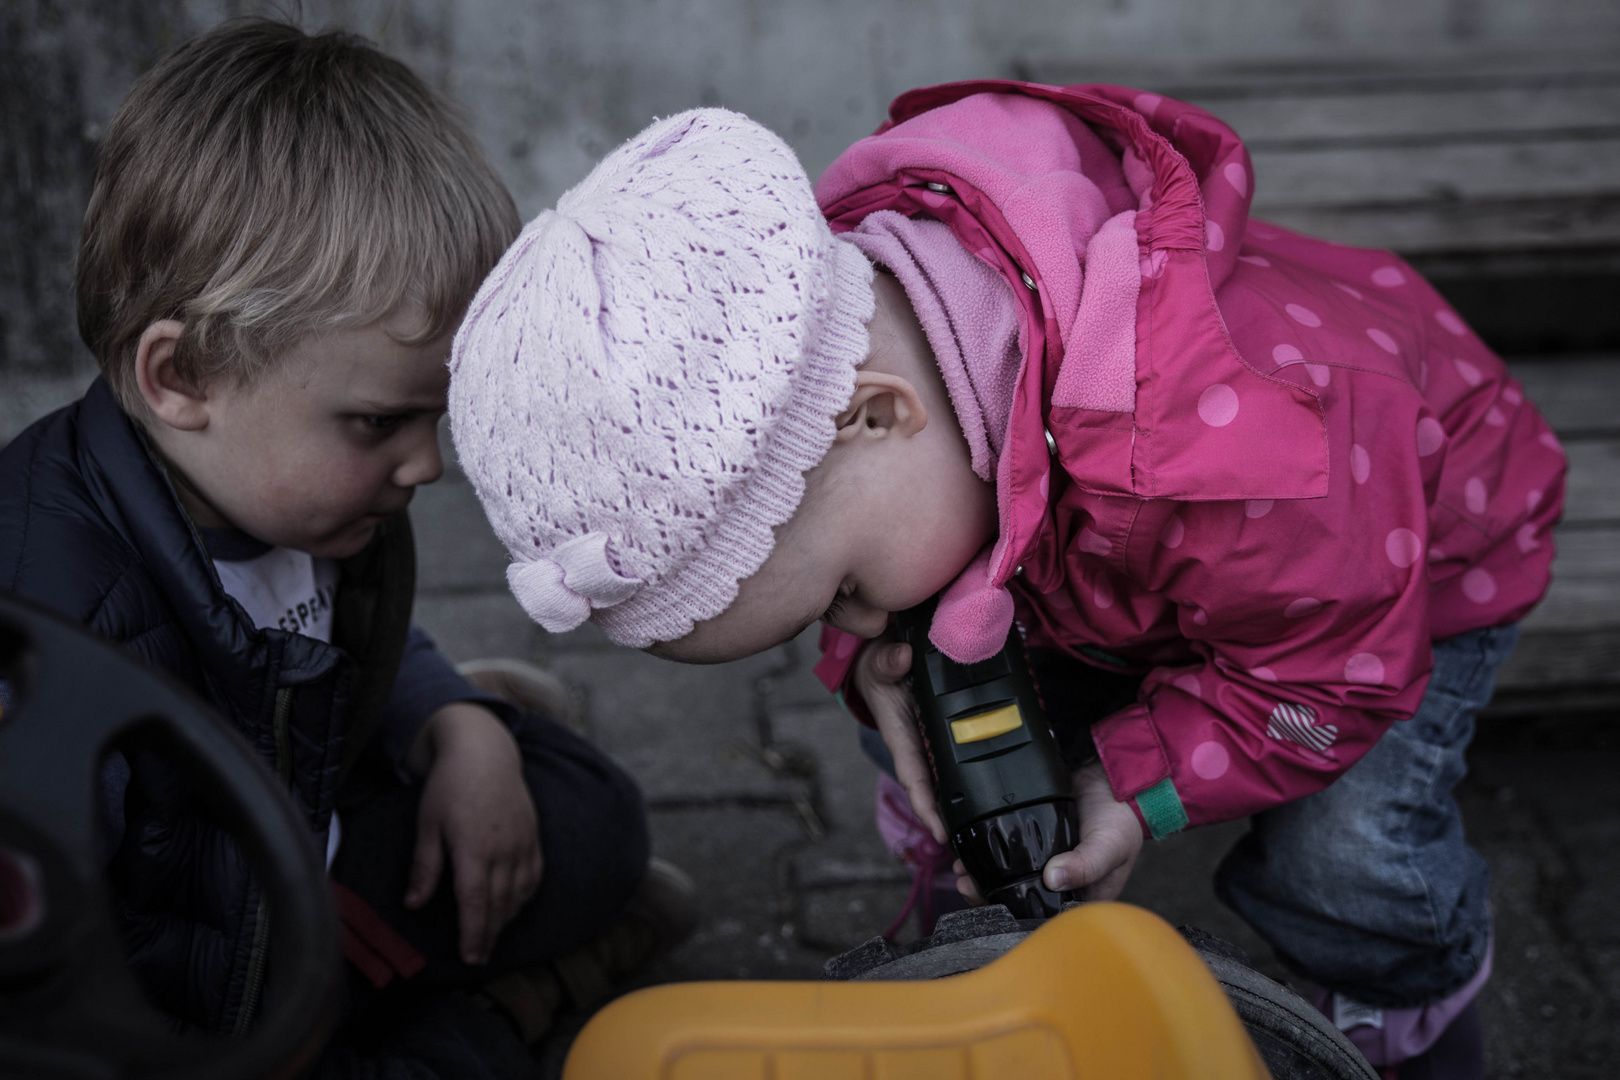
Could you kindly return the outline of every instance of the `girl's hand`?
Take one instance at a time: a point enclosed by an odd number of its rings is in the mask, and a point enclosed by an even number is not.
[[[1056,891],[1080,890],[1084,899],[1090,901],[1116,899],[1122,891],[1143,845],[1142,827],[1134,811],[1127,805],[1115,800],[1100,762],[1093,762],[1076,771],[1075,781],[1079,804],[1081,843],[1074,851],[1058,855],[1049,860],[1043,872],[1044,885]]]
[[[935,804],[932,775],[917,725],[912,698],[904,683],[911,664],[911,646],[896,642],[887,634],[874,641],[860,653],[854,671],[854,686],[864,701],[894,761],[896,778],[906,792],[913,812],[941,845],[948,843],[944,825]]]
[[[428,718],[406,763],[414,771],[426,773],[419,813],[417,841],[405,901],[406,908],[417,909],[427,902],[436,890],[448,848],[458,909],[462,960],[469,964],[487,963],[497,934],[538,889],[543,867],[536,812],[521,770],[521,754],[511,732],[490,711],[469,702],[446,704]]]
[[[1081,844],[1073,851],[1050,858],[1042,874],[1045,886],[1055,891],[1079,890],[1085,901],[1114,900],[1121,893],[1143,844],[1142,828],[1133,810],[1115,800],[1100,763],[1092,763],[1074,773],[1080,813]],[[953,867],[959,876],[956,889],[976,907],[986,902],[960,860]]]

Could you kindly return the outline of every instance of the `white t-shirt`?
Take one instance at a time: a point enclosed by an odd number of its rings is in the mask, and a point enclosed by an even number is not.
[[[304,552],[276,546],[258,557],[240,561],[215,560],[214,564],[226,592],[242,606],[259,629],[282,629],[330,644],[338,569],[336,562],[330,559],[317,559]]]
[[[335,560],[311,557],[308,553],[277,546],[258,556],[242,560],[213,560],[225,592],[240,604],[258,629],[278,629],[330,643],[333,623],[333,606],[340,571]],[[341,841],[341,824],[334,809],[326,841],[326,866],[330,869]]]

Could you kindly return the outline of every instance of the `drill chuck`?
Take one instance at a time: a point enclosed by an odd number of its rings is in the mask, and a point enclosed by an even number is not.
[[[933,772],[938,806],[955,850],[989,902],[1006,904],[1017,918],[1042,918],[1055,914],[1077,894],[1048,890],[1040,874],[1050,856],[1075,848],[1079,841],[1078,811],[1071,778],[1052,734],[1015,625],[1001,651],[980,663],[960,664],[941,653],[928,638],[937,598],[898,615],[899,637],[913,648],[909,683]]]

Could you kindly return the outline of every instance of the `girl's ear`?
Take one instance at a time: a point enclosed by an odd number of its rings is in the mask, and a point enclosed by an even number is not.
[[[177,320],[157,320],[144,330],[138,343],[134,367],[138,390],[153,418],[170,427],[187,431],[196,431],[208,426],[207,394],[181,375],[173,362],[185,325]]]
[[[851,442],[858,439],[881,439],[892,435],[908,437],[921,431],[927,426],[927,411],[914,385],[903,377],[882,372],[857,370],[855,391],[847,408],[835,418],[837,429],[835,439],[839,442]]]

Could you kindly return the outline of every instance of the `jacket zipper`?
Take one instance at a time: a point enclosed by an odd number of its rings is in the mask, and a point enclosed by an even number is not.
[[[255,916],[255,926],[244,993],[233,1030],[235,1036],[245,1035],[252,1022],[262,993],[268,956],[270,920],[265,898],[261,889]],[[285,786],[291,787],[291,761],[289,724],[292,687],[277,689],[273,718],[273,737],[276,772]]]

